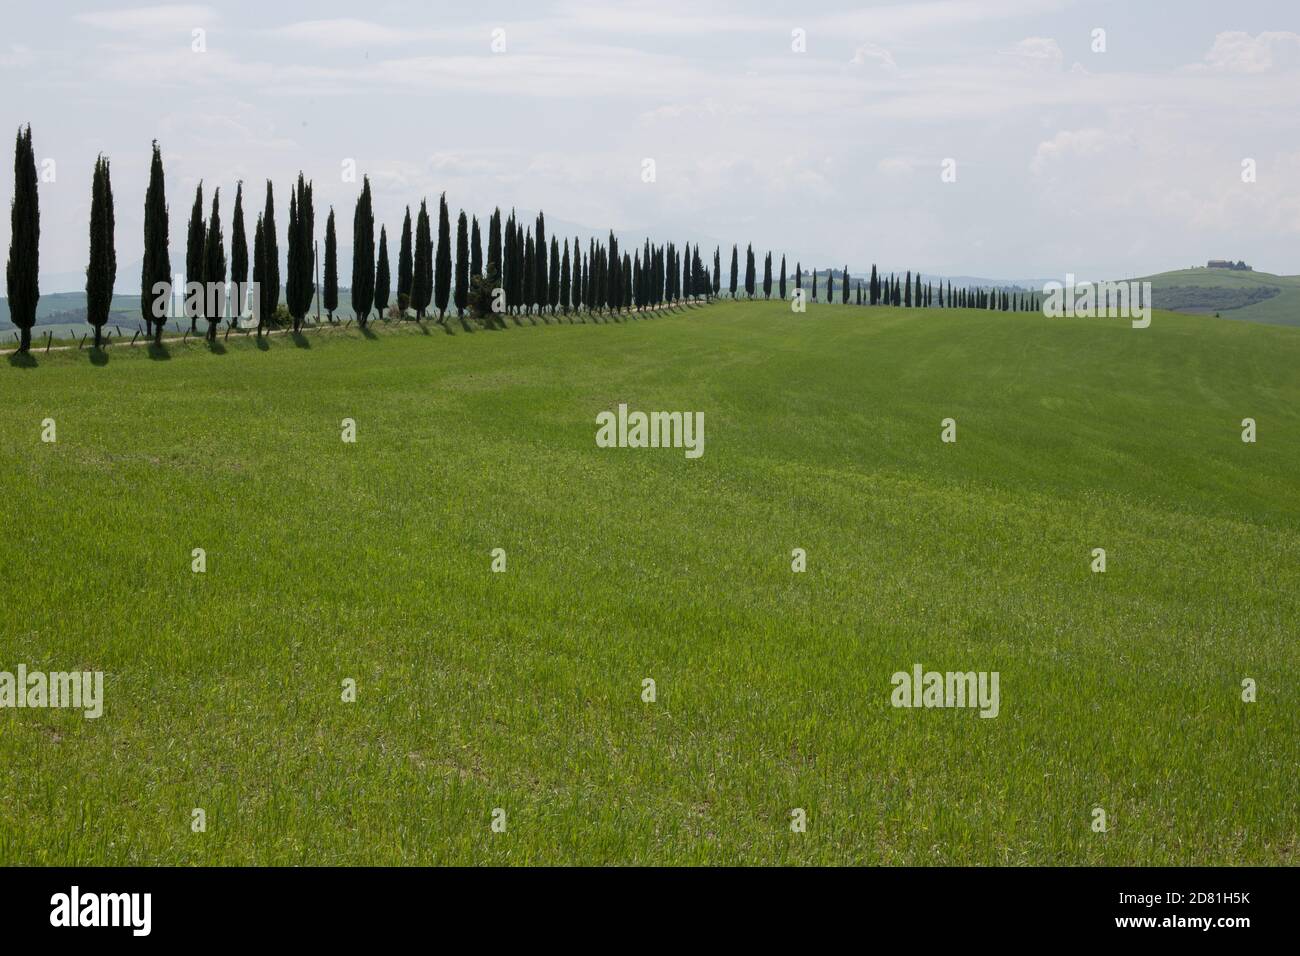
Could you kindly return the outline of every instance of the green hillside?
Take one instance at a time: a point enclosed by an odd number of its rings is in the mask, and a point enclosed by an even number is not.
[[[620,324],[550,324],[454,335],[409,325],[227,342],[142,349],[36,354],[34,367],[0,364],[0,574],[0,670],[104,670],[104,716],[89,720],[66,710],[0,710],[0,864],[669,863],[1296,864],[1300,816],[1300,330],[1159,313],[1146,331],[1124,321],[997,313],[816,306],[800,316],[781,303],[726,303]],[[596,415],[626,402],[633,410],[702,411],[705,454],[690,461],[680,449],[597,448]],[[892,674],[928,669],[1000,673],[1000,712],[891,707]],[[1244,417],[1258,421],[1258,443],[1240,440]],[[942,419],[956,419],[957,443],[940,442]],[[39,441],[43,419],[57,420],[57,443]],[[1091,573],[1093,548],[1107,550],[1107,572]],[[206,549],[207,573],[191,572],[192,549]],[[806,549],[807,572],[791,573],[793,548]],[[342,419],[356,420],[356,444],[340,441]],[[807,811],[807,833],[791,832],[793,809]],[[1257,681],[1258,701],[1242,702],[1243,679]],[[191,832],[193,809],[206,811],[206,833]],[[490,571],[494,548],[508,555],[504,573]]]
[[[1300,276],[1279,276],[1261,272],[1220,269],[1197,268],[1167,272],[1145,277],[1140,281],[1151,281],[1155,307],[1191,314],[1215,314],[1226,319],[1234,319],[1280,325],[1300,325]]]

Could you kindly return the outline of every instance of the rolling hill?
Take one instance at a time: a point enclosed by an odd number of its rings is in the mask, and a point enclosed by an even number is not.
[[[1216,314],[1222,318],[1280,325],[1300,325],[1300,276],[1280,276],[1262,272],[1219,269],[1196,268],[1166,272],[1142,278],[1136,281],[1151,281],[1155,307],[1190,314]]]

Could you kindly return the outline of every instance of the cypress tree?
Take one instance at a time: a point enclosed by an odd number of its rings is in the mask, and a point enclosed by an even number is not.
[[[413,277],[412,240],[412,228],[409,204],[405,211],[405,216],[399,241],[399,256],[396,292],[399,311],[404,315],[411,302],[411,293]]]
[[[467,217],[462,209],[458,217],[455,271],[455,285],[454,302],[459,316],[463,320],[468,297],[469,271],[470,261]]]
[[[818,292],[818,276],[815,267],[812,272],[813,281],[811,298],[813,302],[817,302]]]
[[[827,291],[827,300],[828,304],[833,304],[835,296],[835,286],[833,272],[833,268],[828,268]]]
[[[763,286],[764,296],[765,300],[770,299],[773,278],[772,273],[772,260],[770,250],[766,255],[765,260]]]
[[[875,264],[873,263],[870,277],[869,290],[869,304],[874,306],[878,303],[879,297],[879,281]]]
[[[493,283],[499,286],[503,276],[502,267],[502,248],[501,215],[499,208],[496,208],[490,218],[487,251],[487,273]]]
[[[163,304],[162,314],[156,321],[153,314],[159,304],[157,288],[160,283],[165,284],[169,301],[172,280],[169,251],[168,220],[163,169],[159,145],[154,140],[149,183],[146,192],[144,218],[144,246],[141,279],[141,310],[147,331],[159,344],[166,322],[169,302]]]
[[[265,281],[266,263],[266,256],[264,234],[264,216],[259,212],[255,226],[252,256],[252,277],[254,286],[257,291],[257,336],[261,336],[264,324],[267,318],[262,311],[262,304],[265,298],[262,289],[262,285]]]
[[[385,227],[381,226],[378,250],[378,258],[375,270],[375,283],[374,306],[378,316],[382,318],[388,307],[391,282],[389,260]]]
[[[582,307],[582,248],[578,243],[576,235],[573,239],[573,287],[572,291],[573,311],[580,311]]]
[[[721,273],[720,248],[715,246],[714,267],[712,281],[712,292],[714,297],[718,297],[720,292]]]
[[[547,264],[547,250],[545,228],[544,213],[539,212],[536,220],[534,256],[533,294],[530,299],[530,304],[536,304],[540,313],[548,303],[548,282],[549,276]]]
[[[374,222],[371,191],[367,175],[363,176],[363,186],[354,211],[353,234],[353,262],[350,295],[353,310],[359,325],[364,329],[368,323],[370,312],[375,303],[376,291]]]
[[[225,299],[224,288],[227,272],[227,264],[219,214],[219,188],[213,193],[213,205],[204,247],[204,312],[209,324],[207,338],[211,342],[216,340],[217,328],[223,316]]]
[[[569,243],[566,236],[563,246],[559,285],[560,292],[559,297],[559,303],[563,312],[567,317],[570,308],[569,293],[571,281],[571,273]]]
[[[476,277],[482,275],[483,261],[482,242],[479,224],[476,215],[471,219],[470,262],[470,275]]]
[[[910,308],[912,305],[912,295],[911,272],[912,271],[908,270],[905,281],[904,306]]]
[[[244,309],[244,303],[249,275],[249,256],[242,203],[242,180],[237,185],[237,193],[233,213],[232,232],[231,267],[230,275],[232,284],[231,326],[237,326]]]
[[[547,290],[548,301],[544,304],[549,306],[551,314],[555,315],[559,304],[560,268],[560,257],[559,246],[556,239],[553,235],[550,242],[549,267]]]
[[[450,299],[450,291],[452,276],[451,244],[449,214],[444,191],[440,198],[438,229],[438,240],[434,278],[435,304],[440,322],[444,320]]]
[[[338,307],[337,246],[334,211],[331,205],[327,219],[324,258],[324,272],[322,304],[332,324],[335,320],[334,313]]]
[[[523,245],[523,255],[522,266],[520,271],[522,287],[520,300],[525,312],[531,313],[532,307],[535,303],[534,291],[535,279],[535,247],[533,238],[530,230],[526,230]]]
[[[780,298],[784,301],[786,298],[786,260],[783,253],[781,260],[779,282],[779,290]]]
[[[20,331],[19,353],[28,353],[39,295],[39,211],[37,181],[30,129],[29,124],[25,129],[19,128],[16,139],[14,169],[14,195],[11,207],[11,243],[6,264],[6,287],[11,321]]]
[[[851,281],[846,264],[842,273],[843,284],[842,287],[841,304],[848,304],[850,292]]]
[[[412,260],[412,268],[410,292],[410,306],[415,312],[418,319],[424,318],[432,296],[432,243],[431,230],[426,201],[422,199],[417,219]]]
[[[260,288],[263,303],[262,314],[265,322],[272,322],[280,303],[281,284],[280,262],[274,212],[273,190],[272,183],[268,179],[263,223],[265,256],[265,276]]]
[[[288,260],[288,280],[286,286],[286,299],[288,308],[293,320],[293,331],[300,332],[306,315],[310,308],[315,292],[313,273],[314,261],[313,243],[314,235],[314,204],[312,196],[312,186],[300,171],[294,193],[291,197]]]
[[[203,213],[202,180],[197,185],[195,198],[188,226],[186,256],[186,312],[191,320],[190,332],[196,332],[197,320],[202,309],[202,303],[206,298],[205,290],[197,299],[191,292],[193,284],[204,284],[204,244],[206,240],[206,228]]]
[[[733,244],[733,251],[731,259],[730,272],[729,291],[730,297],[734,299],[736,296],[738,285],[738,249],[737,245]]]
[[[801,262],[797,261],[795,276],[795,287],[798,291],[802,289],[802,279]]]
[[[86,300],[87,320],[94,330],[94,348],[101,348],[102,329],[109,315],[116,271],[114,235],[114,213],[109,164],[108,160],[100,153],[94,166],[89,231],[89,262],[86,272]]]
[[[754,255],[752,248],[752,243],[747,248],[745,280],[745,291],[748,298],[753,299],[756,289],[756,272]]]

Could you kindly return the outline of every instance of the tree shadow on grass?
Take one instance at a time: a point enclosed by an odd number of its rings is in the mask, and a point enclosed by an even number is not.
[[[305,335],[299,331],[295,331],[290,333],[292,339],[295,345],[300,348],[307,349],[313,348]]]
[[[227,350],[224,344],[221,340],[217,339],[218,340],[204,340],[207,347],[213,354],[222,355],[226,354]]]
[[[34,368],[38,367],[38,363],[34,355],[29,352],[13,352],[8,356],[7,360],[10,366],[20,368]]]
[[[362,335],[367,339],[374,340],[378,338],[377,334],[368,326],[362,326],[360,330]]]
[[[171,354],[169,350],[164,344],[155,341],[149,343],[146,349],[146,353],[149,358],[153,360],[160,361],[170,360]]]
[[[109,355],[107,349],[102,347],[92,347],[90,351],[89,358],[92,365],[101,367],[109,364]]]
[[[259,335],[255,337],[256,341],[256,347],[263,352],[268,351],[270,347],[269,341],[269,337],[264,335]]]

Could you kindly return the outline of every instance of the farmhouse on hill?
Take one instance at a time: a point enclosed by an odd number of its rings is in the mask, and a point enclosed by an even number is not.
[[[1216,269],[1227,269],[1243,271],[1253,271],[1252,267],[1240,260],[1234,263],[1230,260],[1212,259],[1207,262],[1207,268]]]

